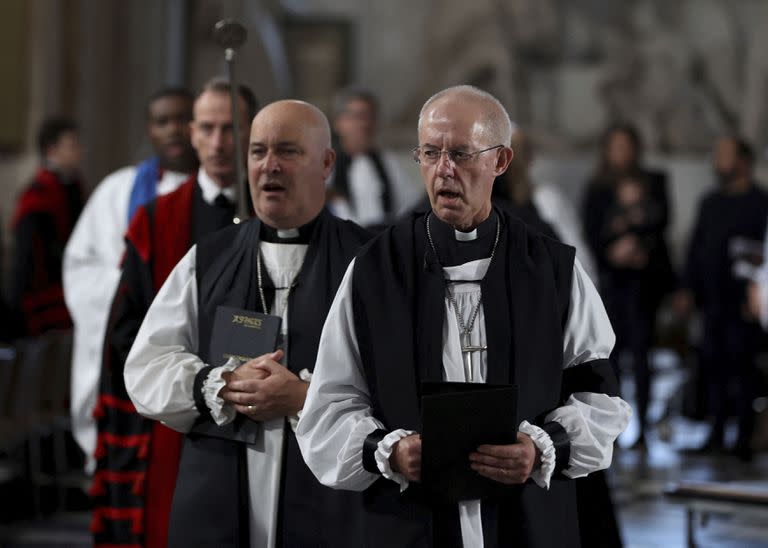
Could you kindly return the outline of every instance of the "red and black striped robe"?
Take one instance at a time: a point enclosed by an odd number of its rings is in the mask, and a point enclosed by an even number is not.
[[[176,264],[198,238],[211,231],[231,223],[233,210],[204,203],[197,181],[192,177],[175,191],[159,198],[136,211],[126,234],[126,250],[123,260],[123,272],[111,310],[107,327],[99,394],[95,411],[98,429],[96,453],[97,467],[91,492],[94,504],[91,528],[96,548],[110,546],[159,548],[167,545],[168,517],[176,481],[181,445],[181,435],[157,422],[144,418],[137,413],[126,391],[123,376],[124,364],[140,325],[155,295]]]

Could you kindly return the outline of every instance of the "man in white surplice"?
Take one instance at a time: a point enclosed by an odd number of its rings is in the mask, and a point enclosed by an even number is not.
[[[328,121],[318,108],[300,101],[279,101],[263,108],[252,121],[248,158],[248,179],[256,217],[218,232],[192,248],[171,273],[149,309],[125,364],[125,386],[138,412],[186,435],[170,519],[169,546],[246,546],[359,546],[357,530],[351,523],[359,501],[353,496],[320,486],[302,460],[291,428],[303,404],[325,315],[350,260],[370,235],[352,222],[337,219],[324,209],[325,182],[334,164]],[[211,365],[216,357],[208,355],[215,307],[223,305],[282,317],[283,348],[240,365],[229,362],[222,366]],[[244,441],[217,429],[237,423],[255,431],[255,441]],[[203,434],[193,429],[203,420],[215,423]]]
[[[191,145],[189,123],[192,117],[193,95],[183,88],[170,87],[156,92],[147,103],[147,134],[156,155],[137,166],[124,167],[107,176],[92,193],[66,246],[63,262],[63,277],[66,302],[75,327],[71,382],[71,411],[73,436],[86,455],[86,469],[91,474],[95,467],[96,425],[93,413],[96,403],[108,314],[120,277],[120,264],[125,248],[123,237],[135,209],[155,197],[173,192],[186,180],[198,163]]]
[[[469,458],[475,472],[503,484],[522,484],[522,515],[499,515],[493,530],[484,513],[485,499],[459,502],[455,542],[472,548],[513,542],[498,531],[512,531],[521,546],[578,546],[577,529],[572,528],[576,509],[565,478],[576,478],[610,466],[614,441],[627,425],[631,411],[625,401],[582,384],[558,401],[561,379],[577,371],[608,379],[611,375],[607,360],[616,338],[594,286],[569,247],[530,233],[521,224],[491,207],[491,190],[494,178],[504,172],[511,159],[511,121],[501,104],[491,94],[467,85],[441,91],[426,102],[419,116],[419,145],[414,151],[433,208],[429,214],[399,223],[372,242],[349,267],[329,313],[320,342],[314,375],[296,434],[306,462],[322,483],[339,489],[370,490],[379,503],[389,493],[391,504],[385,514],[367,508],[366,525],[376,531],[369,539],[370,545],[441,545],[444,532],[411,527],[426,506],[417,503],[402,512],[402,518],[392,519],[408,502],[408,487],[421,478],[421,444],[416,417],[409,424],[386,424],[384,417],[410,417],[400,409],[418,409],[413,379],[430,366],[416,362],[430,344],[417,330],[431,328],[419,319],[419,290],[400,299],[397,294],[428,286],[430,264],[438,264],[444,300],[441,337],[442,381],[499,382],[490,365],[491,331],[495,341],[512,338],[516,361],[529,352],[531,362],[514,364],[520,384],[518,444],[480,447]],[[559,275],[572,281],[562,290],[567,314],[563,314],[561,340],[541,340],[541,327],[560,329],[561,318],[555,313],[550,323],[541,323],[554,300],[542,275],[513,274],[532,285],[521,288],[501,276],[502,291],[514,295],[508,314],[521,320],[510,326],[487,321],[489,310],[498,317],[498,304],[507,294],[481,295],[481,282],[489,272],[508,272],[545,264],[544,273],[556,268],[546,256],[569,257]],[[535,380],[538,369],[550,368],[554,391]],[[507,522],[526,519],[518,529],[509,529]],[[409,332],[416,332],[414,348],[411,353]],[[506,259],[511,270],[494,269]],[[534,401],[540,392],[553,401]],[[515,308],[526,308],[524,317],[518,317]],[[561,523],[555,508],[565,508]],[[468,341],[473,351],[461,349]],[[398,305],[407,313],[398,317]],[[387,293],[390,278],[394,289]],[[407,253],[413,251],[411,267]]]
[[[423,190],[409,173],[404,170],[398,157],[390,150],[381,147],[377,142],[379,122],[379,102],[374,94],[362,88],[350,87],[337,92],[334,102],[333,125],[338,141],[336,148],[337,158],[334,171],[329,181],[329,207],[333,213],[342,218],[350,219],[364,227],[384,227],[400,215],[415,207],[423,195]]]

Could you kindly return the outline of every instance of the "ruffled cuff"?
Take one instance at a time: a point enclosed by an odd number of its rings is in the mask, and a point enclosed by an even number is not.
[[[527,434],[532,440],[534,444],[541,454],[540,462],[535,465],[530,477],[538,486],[548,490],[549,488],[552,475],[555,469],[556,457],[554,445],[549,435],[541,428],[526,421],[522,421],[518,429],[522,433]]]
[[[393,447],[397,442],[405,437],[417,433],[414,431],[399,429],[388,433],[379,443],[374,455],[377,466],[382,476],[399,484],[401,493],[409,487],[409,482],[403,475],[393,471],[389,462]]]
[[[300,419],[302,414],[303,409],[299,410],[295,416],[289,416],[288,419],[291,429],[295,433]],[[308,384],[311,382],[312,376],[312,372],[305,368],[300,371],[298,375],[300,379]]]
[[[225,379],[221,378],[223,373],[233,371],[242,363],[235,358],[230,357],[224,365],[211,369],[202,387],[202,391],[205,403],[209,409],[211,418],[218,426],[222,426],[232,421],[236,416],[236,410],[219,396],[219,393],[226,383]]]

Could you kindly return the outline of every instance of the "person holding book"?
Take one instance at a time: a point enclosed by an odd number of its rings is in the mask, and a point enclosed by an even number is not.
[[[422,106],[418,128],[419,146],[413,150],[432,205],[429,212],[408,217],[382,233],[357,255],[346,272],[323,329],[314,374],[296,433],[306,462],[323,485],[363,492],[366,546],[579,546],[573,479],[610,466],[614,441],[627,424],[631,412],[627,403],[615,396],[616,384],[608,359],[615,337],[597,292],[575,256],[574,249],[533,232],[513,217],[491,206],[492,181],[506,170],[512,157],[510,117],[495,97],[472,86],[457,86],[437,93]],[[519,422],[492,440],[481,441],[465,455],[455,477],[467,477],[467,467],[484,481],[467,481],[465,492],[449,481],[430,485],[425,480],[444,464],[444,455],[433,446],[427,460],[427,436],[447,452],[473,434],[465,425],[480,412],[487,423],[508,424],[513,413]],[[447,394],[459,403],[444,419],[455,426],[456,440],[437,439],[421,427],[434,420],[426,393],[447,380],[468,396]],[[501,406],[497,395],[481,404],[465,382],[495,385],[518,399]]]
[[[249,186],[256,217],[220,231],[192,247],[174,268],[149,309],[125,364],[125,385],[138,412],[185,434],[169,525],[168,546],[360,546],[359,495],[327,489],[315,479],[302,460],[293,431],[311,377],[323,322],[349,261],[370,235],[353,223],[337,219],[325,210],[325,184],[336,158],[331,146],[329,122],[315,106],[300,101],[284,100],[265,106],[252,121],[247,157]],[[243,338],[254,345],[243,349]],[[253,358],[240,365],[240,357]],[[237,336],[248,329],[248,337]]]

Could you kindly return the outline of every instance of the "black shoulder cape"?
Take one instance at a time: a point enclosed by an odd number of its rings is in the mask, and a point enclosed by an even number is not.
[[[186,435],[171,516],[169,546],[249,546],[247,477],[245,445],[238,442],[191,433]],[[315,219],[305,260],[289,298],[289,369],[297,374],[303,369],[313,370],[322,327],[335,294],[351,259],[370,235],[351,222],[341,221],[324,211]],[[278,530],[278,546],[359,546],[360,530],[355,518],[360,506],[360,494],[332,490],[321,485],[305,465],[290,427],[286,427],[283,469],[280,491]],[[199,357],[207,362],[212,324],[216,308],[225,305],[261,312],[256,273],[258,249],[262,227],[258,218],[219,232],[198,246],[196,272],[198,285]],[[204,410],[200,388],[208,371],[207,367],[197,376],[195,387],[198,409]],[[199,420],[211,420],[204,414]],[[275,291],[268,291],[270,301]]]
[[[574,391],[613,392],[615,387],[607,360],[597,360],[563,371],[563,336],[569,308],[575,250],[532,231],[508,213],[497,211],[503,227],[495,256],[481,285],[488,343],[488,383],[513,383],[519,385],[518,419],[541,424],[546,414],[561,405]],[[390,430],[405,428],[420,431],[420,381],[442,381],[442,328],[444,320],[444,284],[441,268],[429,247],[425,229],[425,215],[414,215],[395,225],[373,240],[356,259],[353,281],[353,306],[356,334],[375,415]],[[512,546],[542,547],[579,545],[574,484],[563,477],[554,477],[549,492],[532,483],[510,487],[510,497],[483,501],[483,527],[486,546]],[[461,541],[456,507],[438,507],[423,500],[415,484],[401,496],[397,484],[382,478],[364,492],[368,541],[370,546],[459,546]]]

